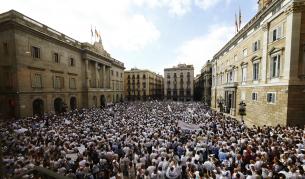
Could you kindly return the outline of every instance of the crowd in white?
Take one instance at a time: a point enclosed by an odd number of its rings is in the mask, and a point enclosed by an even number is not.
[[[41,166],[57,172],[61,175],[79,179],[106,179],[110,178],[137,179],[197,179],[206,178],[231,179],[289,178],[294,179],[305,178],[304,170],[305,166],[305,130],[295,127],[258,127],[254,126],[248,127],[243,123],[212,110],[200,103],[186,103],[153,101],[149,102],[122,103],[103,109],[95,108],[77,110],[58,115],[47,115],[40,117],[30,117],[12,121],[2,122],[1,127],[1,138],[5,178],[9,178],[26,172],[35,166]],[[23,178],[31,178],[32,174],[24,174]]]

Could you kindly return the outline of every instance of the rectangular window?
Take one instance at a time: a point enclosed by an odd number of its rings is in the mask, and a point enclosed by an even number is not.
[[[113,77],[113,70],[111,70],[111,74]]]
[[[270,103],[274,104],[276,101],[276,93],[272,93],[274,92],[270,93],[267,93],[267,102]]]
[[[70,58],[69,61],[69,65],[71,66],[75,66],[75,62],[74,58]]]
[[[252,44],[253,53],[254,52],[255,52],[259,50],[260,48],[260,41],[259,40],[255,42]]]
[[[233,71],[230,71],[229,74],[229,82],[233,82]]]
[[[33,46],[31,48],[31,52],[32,58],[36,59],[40,59],[40,48]]]
[[[257,101],[258,99],[258,93],[252,93],[252,99],[253,101]]]
[[[32,87],[35,88],[42,88],[42,75],[40,74],[34,74],[33,76],[32,83]]]
[[[60,89],[64,88],[64,78],[60,76],[55,76],[54,84],[54,88],[56,89]]]
[[[59,54],[58,53],[54,53],[53,56],[54,61],[55,63],[59,63]]]
[[[253,66],[253,80],[256,81],[259,79],[259,63],[254,63]]]
[[[247,48],[243,50],[243,57],[246,57],[248,55]]]
[[[271,78],[278,78],[280,75],[280,55],[276,55],[276,56],[271,57]]]
[[[282,36],[282,26],[280,26],[276,28],[271,31],[271,39],[270,37],[271,41],[272,42],[273,42],[280,39]]]
[[[247,80],[247,68],[245,67],[243,68],[242,69],[242,82],[246,82]]]
[[[8,48],[8,44],[9,43],[5,42],[3,44],[3,51],[4,55],[8,55],[9,53]]]
[[[117,78],[119,75],[119,73],[117,71],[116,74]]]
[[[76,79],[74,78],[70,78],[70,82],[69,85],[70,89],[76,89]]]
[[[272,32],[272,41],[276,41],[277,39],[277,29],[274,29]]]

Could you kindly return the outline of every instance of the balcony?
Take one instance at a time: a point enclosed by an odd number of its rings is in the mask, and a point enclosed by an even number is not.
[[[238,84],[238,82],[229,82],[225,84],[224,83],[224,88],[237,88]]]

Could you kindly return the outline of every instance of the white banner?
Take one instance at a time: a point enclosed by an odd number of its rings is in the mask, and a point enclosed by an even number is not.
[[[184,130],[201,130],[200,126],[195,124],[189,124],[184,122],[180,120],[178,122],[178,127],[179,127]]]

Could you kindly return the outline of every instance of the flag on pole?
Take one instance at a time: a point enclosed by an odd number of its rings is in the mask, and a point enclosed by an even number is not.
[[[239,29],[237,19],[236,12],[235,15],[235,19],[236,33],[240,30]]]
[[[98,31],[95,29],[95,34],[98,39],[99,36]]]
[[[239,8],[239,29],[241,29],[242,18],[240,6]]]
[[[91,27],[91,37],[93,37],[93,33],[92,24]]]

